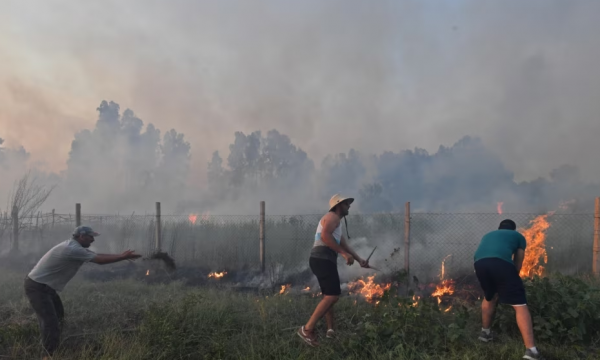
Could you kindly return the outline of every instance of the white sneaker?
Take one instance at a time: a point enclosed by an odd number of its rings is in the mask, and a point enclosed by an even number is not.
[[[326,333],[326,338],[332,339],[335,338],[336,333],[335,332],[333,329],[328,329]]]

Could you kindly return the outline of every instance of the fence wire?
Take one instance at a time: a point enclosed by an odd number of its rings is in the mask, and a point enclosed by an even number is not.
[[[230,216],[199,215],[195,216],[180,216],[162,215],[161,249],[169,253],[180,265],[199,266],[217,271],[252,269],[260,267],[260,215]],[[445,275],[449,277],[472,272],[473,255],[482,236],[498,227],[500,221],[507,218],[514,219],[520,231],[532,226],[532,221],[541,214],[516,214],[412,213],[410,217],[410,273],[421,279],[431,279],[440,276],[443,260]],[[404,251],[405,215],[401,213],[382,214],[352,214],[347,217],[348,227],[343,226],[343,235],[350,236],[349,243],[364,258],[377,246],[370,263],[384,271],[404,269]],[[554,214],[546,217],[550,227],[544,231],[548,262],[544,265],[548,271],[571,273],[591,271],[594,214]],[[269,215],[265,216],[265,256],[267,268],[291,271],[306,269],[317,226],[322,214],[289,216]],[[120,253],[128,248],[147,255],[155,251],[155,215],[81,215],[81,223],[92,227],[101,234],[91,247],[100,253]],[[19,248],[21,252],[41,255],[56,244],[69,238],[76,221],[74,215],[49,213],[19,219]],[[12,218],[0,217],[0,253],[5,253],[14,247]]]

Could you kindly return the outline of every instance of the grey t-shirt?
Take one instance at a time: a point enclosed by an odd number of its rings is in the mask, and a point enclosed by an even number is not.
[[[83,263],[91,261],[97,254],[81,246],[77,241],[71,239],[63,242],[50,249],[40,260],[27,276],[32,280],[47,285],[57,291],[62,291],[67,283],[73,278]]]

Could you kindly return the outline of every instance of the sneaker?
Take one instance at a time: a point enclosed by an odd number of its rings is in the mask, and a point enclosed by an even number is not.
[[[326,333],[326,337],[330,339],[332,339],[336,337],[336,334],[334,330],[332,329],[328,329]]]
[[[306,330],[303,325],[298,331],[297,334],[309,345],[315,347],[319,345],[317,339],[317,337],[314,331],[315,330]]]
[[[489,342],[493,340],[493,332],[489,331],[491,332],[488,334],[486,332],[482,331],[481,332],[478,338],[481,341],[485,342]]]
[[[538,352],[534,354],[531,350],[527,349],[525,354],[523,357],[523,359],[536,360],[546,360],[544,359],[538,349]]]

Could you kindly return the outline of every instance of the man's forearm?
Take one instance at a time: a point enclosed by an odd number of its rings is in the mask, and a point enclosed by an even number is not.
[[[343,241],[341,245],[344,250],[352,255],[355,259],[359,260],[363,259],[346,243],[344,242]]]
[[[323,233],[321,238],[324,243],[333,250],[341,254],[347,252],[342,246],[337,243],[333,237],[333,236]]]
[[[124,260],[123,256],[119,254],[120,255],[102,254],[97,254],[97,255],[92,261],[92,262],[103,265],[103,264],[107,264],[114,263]]]
[[[520,273],[520,272],[522,268],[523,261],[522,261],[515,263],[515,266],[518,273]]]

